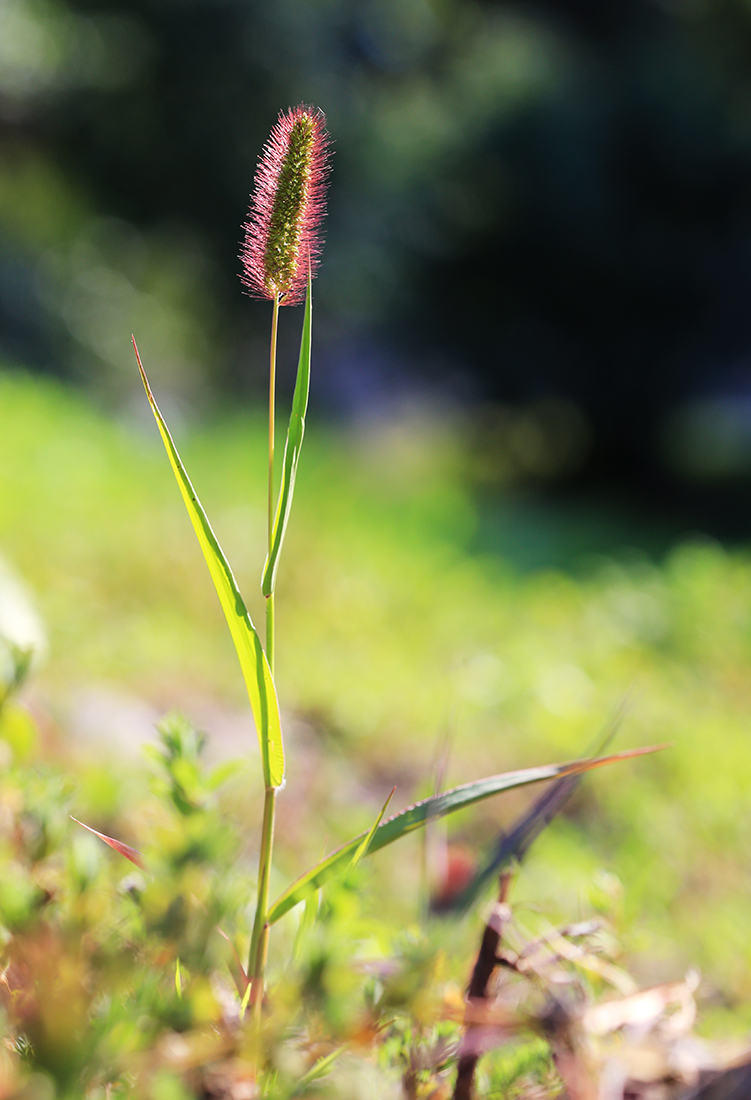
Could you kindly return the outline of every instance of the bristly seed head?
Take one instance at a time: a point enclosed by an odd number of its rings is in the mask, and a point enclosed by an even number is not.
[[[325,127],[325,115],[319,110],[303,104],[280,114],[260,158],[240,256],[243,265],[242,282],[252,296],[274,300],[278,294],[281,304],[297,304],[305,299],[309,265],[313,275],[321,252],[321,223],[324,215],[330,139]]]

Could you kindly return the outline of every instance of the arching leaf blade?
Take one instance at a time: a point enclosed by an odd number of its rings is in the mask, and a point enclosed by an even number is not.
[[[143,385],[192,524],[195,531],[227,621],[246,685],[259,738],[265,783],[267,787],[281,787],[284,777],[284,753],[278,701],[271,671],[258,635],[244,603],[232,571],[185,469],[165,421],[157,405],[144,370],[134,338],[133,344]]]
[[[462,785],[420,801],[388,819],[377,827],[369,843],[366,855],[377,851],[425,825],[428,821],[443,817],[475,803],[505,791],[540,782],[577,774],[618,761],[658,751],[665,746],[651,746],[602,757],[520,770],[493,776]],[[349,868],[353,857],[369,834],[365,831],[342,846],[291,884],[270,907],[268,917],[270,924],[275,922],[312,892]]]

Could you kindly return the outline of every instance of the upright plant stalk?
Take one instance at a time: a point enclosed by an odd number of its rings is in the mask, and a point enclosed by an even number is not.
[[[268,920],[269,890],[275,821],[276,801],[276,788],[268,785],[265,789],[258,877],[257,903],[251,940],[249,971],[253,985],[253,1019],[260,1025],[270,926]],[[275,408],[277,337],[280,296],[276,293],[273,303],[270,349],[269,380],[268,528],[267,543],[267,554],[271,554],[273,541],[274,511]],[[273,589],[265,599],[266,627],[266,655],[273,677],[275,660],[274,628],[275,599]]]
[[[278,293],[274,299],[273,307],[270,349],[269,392],[269,459],[268,482],[268,536],[267,553],[271,555],[273,540],[274,514],[274,467],[275,445],[275,402],[277,338],[280,299]],[[266,598],[266,654],[273,675],[274,671],[275,657],[274,633],[275,617],[274,593],[273,589]]]
[[[275,615],[274,588],[275,568],[288,513],[299,445],[287,438],[283,488],[275,515],[274,499],[275,401],[278,318],[280,305],[301,303],[307,290],[306,325],[308,361],[310,325],[310,281],[321,251],[320,226],[324,211],[328,142],[324,117],[321,112],[303,105],[279,115],[259,163],[241,257],[243,264],[242,281],[251,295],[273,300],[269,387],[268,553],[262,588],[266,601],[266,656],[273,678],[275,645]],[[260,1026],[270,923],[268,918],[270,873],[272,860],[277,787],[266,781],[258,877],[257,903],[251,939],[249,969],[252,981],[254,1021]],[[295,401],[290,428],[301,441],[304,420],[297,414]],[[293,467],[291,477],[286,467],[288,453]],[[307,367],[305,404],[307,400]]]

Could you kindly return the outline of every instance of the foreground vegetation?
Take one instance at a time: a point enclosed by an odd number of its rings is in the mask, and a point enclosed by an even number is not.
[[[478,552],[468,444],[461,423],[411,421],[347,435],[317,432],[309,441],[285,563],[277,664],[288,738],[301,765],[291,774],[277,844],[278,889],[339,840],[370,826],[394,783],[396,809],[442,785],[584,753],[630,693],[616,747],[672,740],[671,751],[589,777],[562,818],[540,838],[513,887],[514,911],[528,940],[549,924],[602,916],[597,952],[627,962],[643,982],[681,977],[689,965],[702,967],[712,1027],[747,1024],[749,953],[744,934],[750,752],[746,728],[751,627],[751,561],[707,542],[678,546],[659,564],[631,552],[580,571],[517,574],[491,554]],[[12,616],[18,581],[3,577],[3,635],[37,641],[35,662],[20,693],[10,693],[1,715],[6,770],[2,799],[6,867],[0,894],[0,925],[21,949],[4,985],[16,1046],[5,1065],[8,1095],[109,1095],[173,1096],[238,1095],[250,1039],[239,1023],[241,994],[227,978],[246,955],[252,874],[263,792],[256,770],[242,763],[258,751],[226,630],[159,446],[134,417],[114,426],[55,385],[7,373],[0,378],[0,547],[15,576],[24,576],[46,629],[46,655],[37,624]],[[288,1095],[319,1060],[346,1044],[339,1095],[375,1094],[390,1095],[414,1078],[412,1095],[442,1095],[461,1015],[461,997],[481,927],[479,915],[450,923],[427,920],[419,844],[385,851],[328,893],[318,919],[299,935],[294,965],[282,968],[297,933],[293,917],[284,918],[272,966],[279,991],[267,1027],[274,1071],[270,1095]],[[208,427],[178,429],[182,452],[252,606],[265,539],[262,471],[250,456],[264,452],[262,422],[225,418]],[[521,793],[468,810],[450,828],[466,860],[482,856],[530,797]],[[534,1034],[484,1067],[489,1092],[529,1072],[543,1088],[551,1073],[548,1049]],[[70,821],[70,814],[142,850],[145,869],[136,869]],[[153,720],[178,706],[188,717],[166,724],[147,781],[136,744],[153,736]],[[194,725],[207,728],[209,765],[201,765]],[[230,1082],[216,1085],[194,1076],[207,1063]],[[241,759],[234,772],[210,770],[229,757]],[[9,651],[5,676],[10,688],[14,666]]]

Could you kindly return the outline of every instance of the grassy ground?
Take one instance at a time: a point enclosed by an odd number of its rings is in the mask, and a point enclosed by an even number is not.
[[[576,918],[599,906],[613,914],[623,943],[647,981],[676,976],[696,964],[738,1026],[751,1020],[751,951],[746,933],[748,867],[751,860],[751,737],[751,559],[707,542],[675,546],[658,565],[633,552],[594,562],[576,574],[553,570],[519,573],[492,553],[475,549],[482,520],[465,481],[462,437],[441,423],[415,422],[350,434],[319,429],[313,420],[308,429],[288,543],[279,578],[277,681],[287,721],[289,783],[280,800],[279,881],[318,857],[325,842],[368,824],[394,782],[399,806],[430,790],[437,745],[450,745],[446,785],[489,773],[581,755],[631,691],[616,748],[670,740],[672,749],[589,777],[566,814],[536,845],[515,890],[521,914]],[[6,372],[0,376],[0,553],[29,586],[48,633],[49,653],[30,684],[31,702],[49,729],[84,741],[91,767],[105,768],[109,750],[121,753],[146,733],[154,716],[178,706],[236,755],[246,746],[254,764],[257,748],[229,636],[158,438],[146,412],[116,425],[58,386]],[[257,584],[264,555],[264,429],[260,418],[231,416],[196,430],[183,425],[166,410],[186,464],[258,624],[264,615]],[[452,834],[478,853],[528,800],[521,797],[485,804],[452,824]],[[417,846],[375,857],[401,920],[415,910]],[[259,768],[244,772],[242,799],[254,828],[261,810]]]

